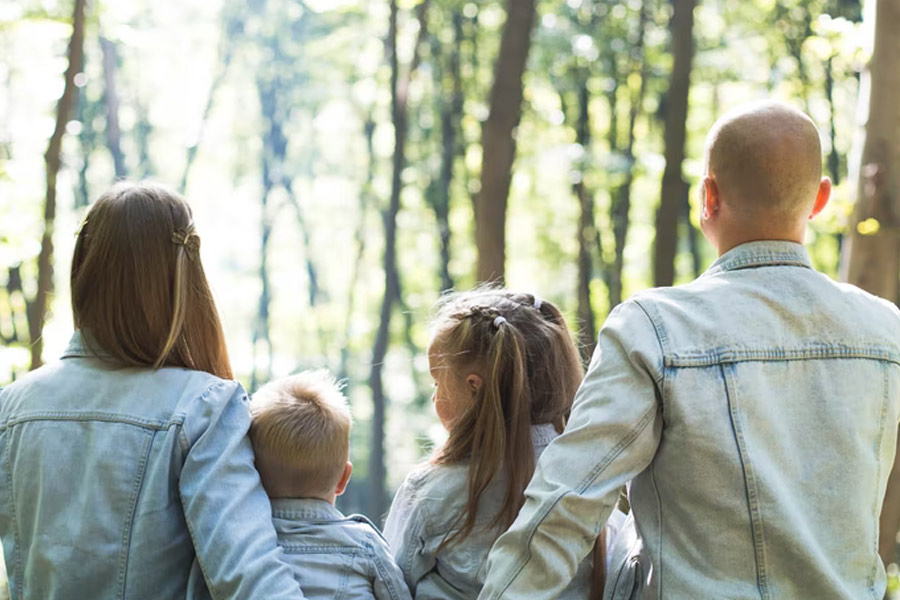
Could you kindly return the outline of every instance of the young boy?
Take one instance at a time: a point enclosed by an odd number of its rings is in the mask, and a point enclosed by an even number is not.
[[[272,504],[274,525],[284,552],[283,560],[292,567],[305,598],[315,600],[342,598],[390,600],[410,600],[409,591],[384,539],[376,527],[362,515],[346,517],[334,507],[335,499],[344,492],[351,476],[352,465],[349,461],[349,437],[351,418],[347,402],[335,380],[325,371],[302,373],[271,382],[260,389],[251,400],[252,422],[250,432],[258,471]]]
[[[606,597],[770,599],[882,598],[886,587],[885,571],[878,555],[878,519],[894,455],[900,411],[900,313],[895,305],[815,272],[803,244],[807,221],[825,208],[832,185],[823,175],[819,133],[808,116],[782,103],[765,102],[742,106],[717,121],[707,140],[701,225],[720,257],[703,276],[688,285],[644,291],[613,310],[601,331],[597,350],[565,430],[542,455],[517,520],[492,548],[482,598],[554,599],[566,585],[613,508],[619,486],[628,481],[634,522],[633,555],[613,562]]]

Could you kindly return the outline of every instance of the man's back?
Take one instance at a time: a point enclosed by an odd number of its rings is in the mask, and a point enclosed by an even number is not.
[[[722,258],[705,277],[680,288],[654,290],[635,298],[656,329],[664,364],[662,387],[663,435],[651,467],[635,479],[631,489],[635,517],[643,534],[645,551],[659,571],[648,590],[674,597],[793,598],[882,597],[885,577],[877,551],[878,515],[894,455],[900,399],[900,321],[894,308],[850,286],[835,283],[809,268],[802,248],[796,244],[767,242],[743,245]]]
[[[725,253],[705,275],[690,285],[641,293],[612,314],[564,435],[547,449],[529,489],[522,526],[517,523],[491,554],[493,584],[483,598],[515,596],[530,586],[535,591],[526,598],[553,597],[549,593],[583,549],[577,534],[589,535],[599,506],[604,519],[618,485],[633,479],[629,495],[643,546],[640,563],[641,598],[882,598],[886,581],[877,551],[878,517],[894,454],[900,410],[900,317],[896,308],[851,286],[837,284],[812,269],[801,245],[784,242],[753,242]],[[565,543],[555,549],[542,541],[564,526],[570,530]],[[616,582],[631,579],[612,571],[607,594],[637,591],[614,589]],[[544,563],[567,566],[532,581]]]

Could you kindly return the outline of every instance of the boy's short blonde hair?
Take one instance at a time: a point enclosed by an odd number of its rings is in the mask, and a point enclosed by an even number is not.
[[[340,481],[349,458],[349,436],[352,420],[347,401],[337,381],[325,370],[304,372],[268,383],[254,394],[250,406],[252,417],[250,432],[258,469],[264,486],[271,497],[319,497],[332,494]]]

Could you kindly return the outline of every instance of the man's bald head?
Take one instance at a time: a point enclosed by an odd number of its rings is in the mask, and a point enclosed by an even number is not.
[[[708,135],[706,149],[707,175],[713,178],[723,203],[737,215],[756,220],[774,222],[808,215],[815,200],[822,173],[821,144],[816,126],[806,114],[786,104],[768,101],[742,105],[729,112],[717,121]]]

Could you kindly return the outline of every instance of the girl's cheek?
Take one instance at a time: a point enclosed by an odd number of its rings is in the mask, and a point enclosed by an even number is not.
[[[451,425],[455,414],[451,403],[443,399],[439,398],[435,395],[432,399],[434,404],[437,415],[443,427],[449,431]]]

